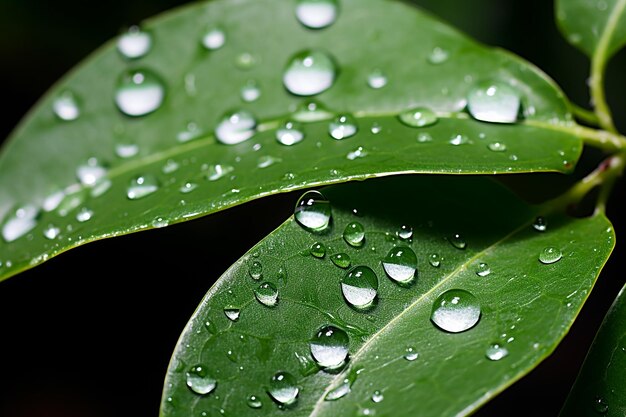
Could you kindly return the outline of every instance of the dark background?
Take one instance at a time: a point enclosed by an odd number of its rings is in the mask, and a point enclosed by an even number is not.
[[[0,284],[0,417],[94,417],[157,416],[162,383],[171,352],[186,322],[213,281],[253,245],[290,215],[299,192],[265,199],[184,224],[93,243],[71,251]],[[62,75],[107,40],[145,18],[186,2],[179,0],[110,0],[102,3],[73,0],[0,0],[0,71],[1,93],[0,141],[8,135],[28,109]],[[588,60],[563,40],[553,22],[552,2],[548,0],[418,0],[414,1],[484,43],[506,48],[529,60],[553,77],[573,100],[584,107],[588,102],[587,88]],[[478,412],[478,417],[512,415],[556,416],[604,314],[625,280],[622,273],[624,249],[619,238],[618,245],[574,327],[553,356]],[[622,132],[626,130],[626,53],[621,53],[614,59],[607,76],[608,98]],[[619,183],[607,211],[620,237],[626,230],[617,202],[625,187]],[[581,174],[596,157],[587,153],[581,167]]]

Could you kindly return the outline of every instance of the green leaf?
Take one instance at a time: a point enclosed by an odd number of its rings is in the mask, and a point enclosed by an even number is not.
[[[611,417],[623,416],[626,410],[626,399],[623,394],[623,389],[626,383],[626,295],[623,288],[606,315],[588,353],[574,386],[560,415],[561,417],[578,416],[587,416],[596,414]]]
[[[74,247],[94,240],[184,221],[267,195],[307,187],[400,173],[505,173],[546,171],[571,172],[581,152],[582,141],[572,132],[567,102],[552,81],[531,65],[503,51],[482,46],[413,7],[398,1],[366,0],[342,0],[338,20],[326,29],[310,30],[299,23],[294,14],[295,3],[278,0],[215,1],[186,7],[145,23],[142,30],[151,37],[151,49],[143,58],[125,59],[111,42],[57,84],[15,131],[0,156],[0,218],[4,222],[0,244],[0,280]],[[283,72],[292,55],[307,49],[324,52],[338,68],[333,86],[319,95],[317,112],[299,112],[311,99],[290,94],[283,84]],[[487,123],[474,120],[463,111],[469,93],[487,81],[521,96],[524,119],[515,124]],[[353,113],[359,133],[341,141],[329,137],[329,119],[303,125],[304,141],[288,147],[277,143],[275,130],[287,119],[334,118],[343,113]],[[226,113],[237,109],[252,113],[258,122],[258,135],[238,145],[223,145],[212,134]],[[115,105],[116,99],[129,105],[128,95],[116,96],[118,80],[148,84],[142,100],[130,100],[134,107],[125,111],[135,114],[148,111],[160,99],[158,82],[164,86],[165,95],[159,108],[142,117],[128,117]],[[425,106],[436,112],[440,121],[427,127],[411,128],[400,122],[396,115],[416,106]],[[139,176],[159,190],[139,199],[127,198],[128,185]],[[106,175],[94,186],[96,176],[83,176],[83,184],[77,183],[77,170],[89,162],[107,167]],[[200,42],[209,29],[221,30],[226,39],[223,47],[208,52]],[[241,88],[256,84],[262,94],[255,102],[243,102]],[[387,85],[378,89],[368,87],[368,78],[379,70],[386,76]],[[371,130],[376,123],[382,130],[375,136]],[[506,103],[490,108],[498,114]],[[66,198],[58,208],[56,198]],[[56,109],[67,121],[55,116]]]
[[[571,44],[579,48],[589,56],[600,55],[603,61],[607,60],[626,44],[626,0],[556,0],[556,7],[557,22],[562,32]]]
[[[296,403],[285,408],[293,416],[350,416],[354,415],[437,416],[467,415],[528,372],[551,353],[569,329],[615,244],[612,226],[602,214],[580,220],[551,212],[547,206],[528,206],[496,182],[479,177],[410,176],[379,179],[323,189],[333,208],[330,229],[320,233],[307,232],[292,218],[268,236],[230,268],[208,292],[182,334],[168,370],[162,402],[162,416],[217,415],[237,416],[248,415],[284,415],[267,393],[271,379],[278,371],[289,372],[297,381],[299,393]],[[478,322],[468,330],[456,333],[441,330],[431,319],[431,312],[438,297],[453,288],[473,293],[482,311]],[[337,267],[332,258],[340,252],[349,255],[352,267],[367,266],[378,276],[378,292],[373,306],[363,311],[347,305],[340,283],[353,270]],[[309,343],[320,329],[329,325],[345,331],[349,338],[349,356],[343,370],[322,370],[313,360]],[[417,259],[417,277],[402,285],[388,277],[382,263],[392,248],[413,249]],[[188,387],[187,375],[200,367],[203,377],[216,380],[215,390],[205,395],[196,394]],[[254,291],[265,282],[273,283],[279,294],[274,308],[256,301]],[[364,243],[358,248],[347,243],[342,234],[351,222],[359,222],[365,230]],[[351,392],[336,401],[325,401],[347,378]],[[259,411],[248,408],[247,398],[252,395],[263,403]],[[538,215],[544,215],[545,232],[537,231],[533,225]],[[548,248],[557,248],[549,252],[552,263],[542,263],[538,258]],[[235,322],[226,317],[225,308],[240,312]],[[399,235],[412,227],[412,240],[402,240]],[[379,390],[385,398],[376,404],[371,398]],[[429,263],[433,254],[437,254],[438,266]],[[316,242],[326,247],[322,258]]]

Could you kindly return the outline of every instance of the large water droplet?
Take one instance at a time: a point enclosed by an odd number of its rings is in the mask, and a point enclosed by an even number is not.
[[[64,91],[54,99],[52,107],[54,112],[59,119],[66,121],[72,121],[77,119],[80,115],[80,107],[78,99],[75,94],[70,91]]]
[[[417,270],[417,257],[415,253],[410,247],[399,246],[391,249],[385,258],[382,263],[384,269],[388,276],[393,280],[400,283],[407,283],[413,280],[414,277]]]
[[[201,42],[204,47],[208,50],[216,50],[220,48],[225,44],[226,38],[224,31],[219,28],[209,28],[206,32],[202,37]]]
[[[334,23],[338,14],[338,4],[337,0],[298,0],[296,6],[295,13],[298,21],[305,26],[312,29],[319,29],[324,28]]]
[[[247,404],[250,408],[257,409],[261,408],[262,407],[262,403],[258,396],[254,395],[250,395],[247,399]]]
[[[482,82],[475,86],[468,95],[467,109],[474,118],[481,121],[500,123],[513,123],[517,121],[520,110],[521,102],[520,96],[518,92],[508,85],[497,82]]]
[[[243,110],[239,110],[230,112],[224,115],[215,130],[215,134],[218,141],[227,145],[234,145],[245,141],[249,139],[255,134],[257,122],[255,118],[250,112]]]
[[[533,223],[533,228],[538,231],[541,232],[545,232],[547,229],[547,221],[544,217],[538,216]]]
[[[122,74],[118,81],[115,96],[115,102],[120,111],[129,116],[144,116],[158,109],[161,105],[165,96],[165,87],[161,80],[152,72],[146,69],[129,71]]]
[[[374,271],[370,268],[366,266],[356,266],[351,270],[342,278],[341,285],[342,292],[344,297],[349,304],[357,308],[365,308],[370,306],[373,302],[377,294],[378,286],[378,279]]]
[[[550,264],[558,262],[562,257],[562,252],[558,248],[552,247],[545,247],[539,255],[539,261],[544,264]]]
[[[318,258],[322,258],[324,257],[326,253],[326,249],[323,243],[319,242],[314,242],[311,246],[309,250],[310,254],[315,257]]]
[[[358,222],[350,222],[344,230],[343,235],[344,240],[350,245],[354,247],[359,247],[363,245],[365,237],[365,230],[363,226]]]
[[[432,322],[441,329],[449,332],[456,333],[465,331],[476,325],[479,320],[481,313],[480,305],[476,297],[467,291],[459,289],[452,289],[443,293],[438,297],[433,306],[431,317]]]
[[[336,74],[336,69],[335,64],[332,58],[324,52],[313,50],[305,50],[294,55],[290,60],[285,70],[283,77],[283,82],[288,91],[296,95],[303,96],[309,96],[318,94],[326,90],[332,86],[335,80]]]
[[[269,307],[273,307],[277,304],[278,300],[278,290],[274,284],[270,282],[264,282],[259,285],[254,291],[255,296],[258,301],[262,304]]]
[[[268,393],[277,403],[286,405],[293,404],[296,400],[299,390],[295,377],[287,372],[281,371],[278,372],[271,378],[269,386]]]
[[[498,343],[492,343],[486,350],[485,355],[488,359],[493,361],[497,361],[507,356],[509,352],[505,347]]]
[[[477,265],[475,273],[481,277],[485,277],[489,275],[491,273],[491,269],[487,263],[482,263],[482,262]]]
[[[310,349],[313,358],[320,367],[334,369],[344,364],[348,354],[349,338],[346,332],[333,326],[325,326],[319,330],[315,336],[310,342]]]
[[[378,89],[382,88],[387,85],[388,80],[386,76],[383,72],[379,70],[374,71],[368,75],[368,81],[367,79],[368,86],[374,89]]]
[[[333,254],[330,258],[333,263],[337,266],[343,269],[349,268],[351,264],[351,260],[348,254],[344,253],[338,253],[337,254]]]
[[[346,115],[339,115],[336,119],[329,123],[329,132],[330,136],[337,140],[345,139],[353,136],[357,133],[358,129],[357,125],[356,120],[353,116],[345,114]]]
[[[328,227],[331,219],[331,208],[330,203],[319,191],[308,191],[301,196],[296,205],[294,213],[294,217],[299,224],[307,230],[315,232],[322,231]]]
[[[290,146],[297,143],[301,142],[304,138],[304,134],[301,127],[299,123],[291,121],[286,121],[282,126],[277,129],[276,134],[276,140],[283,145]]]
[[[15,210],[12,215],[6,219],[2,227],[2,236],[7,243],[11,242],[23,236],[37,226],[37,218],[40,212],[39,208],[33,205],[23,205]]]
[[[224,311],[224,313],[228,319],[234,322],[238,321],[240,316],[240,310],[239,308],[229,307],[225,307],[223,311]]]
[[[217,384],[216,380],[210,376],[206,368],[202,365],[195,365],[187,372],[186,377],[186,383],[190,390],[197,394],[204,395],[208,394],[214,390]]]
[[[221,178],[226,176],[235,170],[233,166],[222,164],[216,164],[208,166],[206,174],[206,178],[210,181],[215,181]]]
[[[140,199],[149,195],[157,191],[159,187],[159,183],[156,177],[152,175],[142,175],[133,179],[130,184],[127,190],[127,197],[132,200]]]
[[[410,347],[410,346],[405,349],[405,353],[403,357],[408,361],[413,361],[419,358],[419,354],[415,349],[414,347]]]
[[[130,59],[135,59],[144,56],[149,52],[152,45],[152,39],[149,33],[140,30],[140,28],[136,26],[131,26],[129,30],[118,38],[117,47],[118,50],[123,57]]]
[[[100,165],[97,159],[92,157],[88,159],[87,163],[78,167],[76,170],[76,175],[81,184],[89,187],[93,186],[102,178],[107,174],[107,170],[104,166]]]
[[[422,127],[429,126],[435,124],[438,120],[437,115],[431,110],[427,108],[421,107],[417,107],[404,112],[399,114],[398,119],[403,123],[408,126],[413,127]]]

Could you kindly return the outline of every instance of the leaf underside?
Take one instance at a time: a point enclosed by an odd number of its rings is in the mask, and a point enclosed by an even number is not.
[[[161,415],[171,417],[198,415],[252,416],[256,415],[335,416],[370,415],[417,416],[462,416],[470,413],[532,369],[552,351],[567,332],[593,286],[614,245],[613,228],[601,213],[582,220],[545,212],[542,206],[528,206],[494,181],[480,177],[413,176],[387,178],[330,187],[322,190],[333,206],[331,229],[322,234],[308,232],[291,218],[235,263],[211,288],[184,330],[169,366],[163,395]],[[464,289],[476,296],[481,306],[481,317],[476,326],[462,333],[448,333],[437,328],[429,318],[435,299],[447,289]],[[331,262],[332,254],[348,253],[353,266],[366,265],[376,272],[379,282],[377,300],[367,312],[351,308],[343,298],[339,283],[347,272]],[[350,337],[348,364],[340,371],[331,372],[320,369],[312,359],[309,342],[325,324],[344,329]],[[380,262],[394,246],[410,246],[417,255],[417,279],[404,287],[388,278]],[[280,409],[266,393],[271,377],[280,370],[296,376],[300,391],[296,404]],[[218,382],[215,390],[206,396],[195,394],[186,384],[186,373],[200,364]],[[279,293],[277,306],[267,307],[257,302],[253,292],[263,280],[275,283]],[[365,244],[355,249],[341,237],[345,227],[356,220],[365,227]],[[349,394],[335,401],[323,400],[330,390],[356,375]],[[556,247],[564,256],[557,262],[545,265],[538,260],[538,254],[548,247]],[[495,343],[506,348],[509,354],[496,362],[486,358],[486,348]],[[414,227],[412,241],[400,240],[396,235],[402,224]],[[548,230],[540,233],[531,226],[537,215],[546,215]],[[326,246],[326,255],[320,260],[308,252],[315,241]],[[248,273],[253,261],[262,264],[262,277],[257,281]],[[240,308],[240,318],[234,323],[225,316],[224,307]],[[451,245],[450,236],[459,232],[467,244],[464,250]],[[262,401],[261,409],[251,409],[246,402],[251,394]],[[476,274],[479,263],[487,263],[491,272],[484,277]],[[404,359],[408,346],[420,356],[412,362]],[[428,263],[431,254],[438,254],[442,262],[437,268]],[[371,398],[377,389],[385,398],[376,404]]]
[[[32,228],[17,238],[0,239],[0,279],[4,279],[71,248],[90,241],[192,219],[266,195],[308,187],[400,173],[508,173],[542,171],[571,172],[583,147],[579,139],[557,128],[570,121],[567,103],[558,89],[541,71],[504,51],[483,47],[414,7],[399,2],[376,0],[342,0],[338,20],[328,28],[310,31],[295,19],[293,3],[277,0],[220,0],[186,7],[146,23],[142,28],[152,36],[153,46],[145,57],[133,60],[122,58],[112,41],[64,79],[39,103],[13,134],[0,155],[0,218],[8,222],[17,208],[28,203],[40,208],[50,195],[66,195],[62,207],[39,213]],[[293,146],[283,146],[275,140],[275,128],[308,99],[288,93],[281,82],[285,65],[293,54],[308,48],[323,50],[335,59],[338,69],[335,84],[315,98],[333,114],[354,113],[360,130],[355,136],[337,142],[328,135],[328,120],[304,125],[305,140]],[[507,125],[474,121],[463,112],[468,92],[477,82],[486,80],[508,84],[521,94],[526,115],[523,122]],[[162,79],[167,92],[161,108],[146,116],[130,118],[122,114],[114,104],[115,85],[120,74],[131,69],[148,69]],[[217,143],[212,132],[225,112],[242,108],[256,115],[260,132],[247,142],[230,146]],[[92,157],[107,167],[111,188],[97,198],[89,187],[77,184],[76,171]],[[427,106],[442,116],[438,123],[426,128],[410,128],[400,123],[395,115],[413,106]],[[61,91],[70,91],[78,98],[80,117],[64,123],[55,117],[51,105]],[[128,185],[135,177],[155,175],[159,190],[133,202],[126,197]],[[226,37],[225,46],[209,52],[200,45],[200,37],[211,27],[221,27]],[[240,97],[240,88],[253,80],[262,92],[257,102],[244,103]],[[375,70],[383,71],[389,82],[383,89],[368,88],[367,77]],[[130,158],[117,158],[115,150],[119,144],[138,146],[138,154]],[[215,182],[205,179],[216,165],[234,168]],[[181,144],[176,137],[193,123],[195,139]],[[495,141],[505,145],[507,151],[495,152],[487,147]],[[468,142],[454,147],[449,141],[462,134]],[[430,133],[433,140],[424,144],[416,140],[421,133]],[[447,57],[432,64],[433,50]],[[92,213],[89,220],[79,221],[81,210]],[[375,136],[370,129],[375,123],[383,129]],[[51,229],[56,231],[52,240],[43,236]]]

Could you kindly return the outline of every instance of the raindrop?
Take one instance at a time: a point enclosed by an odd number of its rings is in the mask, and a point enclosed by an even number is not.
[[[65,91],[58,95],[53,102],[52,107],[55,114],[59,119],[66,121],[72,121],[77,119],[80,115],[80,106],[77,97],[70,91]]]
[[[441,64],[447,61],[449,57],[449,53],[448,51],[444,49],[439,47],[435,47],[431,52],[429,55],[428,60],[431,64],[435,64],[436,65]]]
[[[107,178],[100,178],[92,188],[90,192],[91,197],[95,198],[100,196],[102,195],[107,191],[108,191],[112,184],[111,180]]]
[[[198,186],[197,184],[189,181],[184,182],[179,189],[180,192],[184,194],[190,193],[191,192],[195,190]]]
[[[248,70],[252,68],[256,63],[256,59],[255,58],[252,54],[248,52],[244,52],[237,56],[235,63],[238,68],[242,70]]]
[[[411,226],[407,225],[402,225],[396,233],[399,238],[405,240],[409,240],[412,238],[413,234],[413,229]]]
[[[261,262],[257,261],[252,261],[254,262],[250,263],[248,271],[251,277],[256,280],[260,279],[262,277],[262,273],[263,269]]]
[[[384,400],[384,396],[381,391],[377,390],[372,394],[372,396],[371,398],[374,403],[379,403]]]
[[[444,331],[455,333],[466,331],[476,325],[479,320],[481,313],[480,305],[476,297],[467,291],[459,289],[452,289],[443,293],[438,297],[433,306],[431,317],[432,322]]]
[[[48,239],[52,240],[56,238],[60,233],[60,228],[50,224],[43,231],[44,236]]]
[[[262,407],[262,403],[260,399],[255,395],[249,395],[247,399],[247,404],[250,408],[257,409],[261,408]]]
[[[118,50],[122,56],[128,59],[136,59],[145,56],[150,51],[152,44],[152,39],[149,33],[143,31],[137,26],[131,26],[126,33],[125,33],[118,38],[117,47]]]
[[[226,38],[225,33],[219,28],[209,28],[206,32],[202,37],[201,42],[204,47],[208,50],[216,50],[220,48],[225,44]]]
[[[349,338],[346,332],[333,326],[326,326],[321,328],[310,342],[310,350],[313,358],[320,367],[333,369],[342,366],[346,361],[348,354]]]
[[[330,203],[319,191],[307,191],[301,196],[296,205],[294,213],[294,217],[299,224],[307,230],[313,232],[317,232],[325,230],[328,226],[331,220],[331,208]]]
[[[169,225],[169,221],[168,220],[163,218],[164,217],[156,217],[151,223],[151,225],[155,228],[161,228],[165,227]]]
[[[134,143],[118,143],[115,147],[115,152],[117,156],[124,159],[129,158],[136,156],[139,152],[139,146]]]
[[[452,145],[457,146],[470,143],[470,142],[469,138],[465,135],[461,134],[458,134],[451,137],[449,143]]]
[[[255,135],[257,122],[255,118],[250,112],[243,110],[229,112],[224,115],[215,130],[215,134],[218,141],[227,145],[234,145],[246,141]]]
[[[398,246],[391,249],[385,258],[382,263],[384,269],[387,275],[393,280],[400,283],[407,283],[413,280],[414,277],[417,270],[417,257],[414,251],[408,247]]]
[[[179,164],[175,161],[171,159],[169,159],[161,169],[164,174],[170,174],[178,170],[179,166]]]
[[[378,89],[382,88],[387,85],[388,80],[386,76],[383,72],[379,70],[376,70],[369,74],[367,82],[369,87],[373,88],[374,89]]]
[[[422,127],[429,126],[435,124],[438,120],[437,115],[431,110],[427,108],[422,107],[418,107],[406,111],[402,113],[400,113],[398,117],[401,122],[408,126],[413,127]]]
[[[477,276],[483,277],[488,276],[491,272],[491,270],[488,264],[484,263],[479,263],[477,267],[475,272]]]
[[[539,261],[544,264],[550,264],[558,262],[562,257],[562,252],[558,248],[552,247],[545,247],[539,255]]]
[[[283,82],[288,91],[295,95],[304,96],[309,96],[318,94],[328,89],[333,85],[336,76],[336,72],[335,64],[332,58],[324,52],[313,50],[305,50],[294,55],[290,60],[285,70],[283,77]]]
[[[365,231],[363,226],[358,222],[352,222],[348,224],[344,230],[343,235],[344,240],[350,245],[354,247],[359,247],[363,245],[365,237]]]
[[[241,99],[246,102],[253,102],[259,99],[261,95],[261,91],[256,82],[252,80],[250,80],[241,88],[240,93]]]
[[[367,157],[368,153],[362,146],[358,146],[355,150],[348,153],[346,157],[349,160],[354,160],[358,158],[362,158]]]
[[[365,308],[370,306],[373,302],[377,294],[378,286],[378,279],[374,271],[370,268],[366,266],[356,266],[347,273],[343,278],[341,282],[341,288],[344,297],[349,304],[357,308]]]
[[[51,194],[45,198],[42,204],[43,211],[49,212],[57,208],[63,199],[66,194],[62,191],[58,191]]]
[[[493,142],[488,144],[488,149],[494,152],[503,152],[507,150],[507,148],[505,144],[501,142]]]
[[[438,268],[441,264],[441,262],[442,258],[438,254],[434,253],[430,255],[429,256],[429,262],[431,266]]]
[[[302,103],[292,114],[292,119],[302,122],[312,122],[330,119],[335,115],[327,109],[321,104],[313,100]]]
[[[122,74],[118,80],[115,95],[115,102],[120,111],[129,116],[144,116],[158,109],[161,105],[165,96],[165,89],[161,80],[153,73],[147,70],[132,70]]]
[[[104,177],[107,173],[107,169],[99,164],[98,160],[92,157],[88,159],[87,163],[78,167],[76,171],[76,175],[81,184],[90,187],[96,184],[97,181]]]
[[[323,243],[319,242],[314,242],[311,246],[309,250],[310,254],[315,257],[318,258],[322,258],[324,257],[326,253],[326,249]]]
[[[187,372],[186,377],[186,384],[194,393],[202,395],[206,395],[213,391],[217,384],[216,380],[209,375],[205,367],[201,365],[195,365]]]
[[[609,406],[604,398],[598,396],[594,398],[593,407],[596,412],[600,414],[605,414],[609,411]]]
[[[278,163],[282,162],[281,158],[274,157],[270,155],[266,155],[259,157],[257,165],[258,168],[266,168]]]
[[[295,11],[296,16],[299,22],[306,27],[313,29],[320,29],[329,26],[335,22],[338,14],[338,4],[337,0],[298,0]]]
[[[210,181],[215,181],[230,174],[234,170],[233,166],[222,164],[209,165],[207,169],[206,178]]]
[[[276,140],[283,145],[290,146],[300,142],[304,139],[304,133],[299,123],[291,121],[286,121],[282,126],[277,129],[276,134]]]
[[[348,254],[344,253],[339,253],[332,255],[330,258],[333,263],[334,264],[339,267],[343,269],[349,268],[351,264],[351,260]]]
[[[419,355],[418,351],[417,353],[414,347],[407,347],[405,351],[405,353],[403,357],[408,361],[412,361],[416,360],[419,356]]]
[[[204,133],[195,122],[189,122],[185,127],[185,129],[177,133],[176,137],[178,141],[183,143],[200,137]]]
[[[157,191],[159,187],[158,179],[152,175],[142,175],[133,179],[130,184],[127,190],[127,197],[131,200],[135,200],[140,199],[149,195]]]
[[[449,239],[450,243],[456,248],[462,250],[466,248],[467,244],[466,242],[460,234],[456,233],[449,237]]]
[[[337,140],[345,139],[353,136],[357,133],[358,129],[355,117],[345,114],[339,116],[335,119],[329,123],[329,133],[331,137]]]
[[[520,94],[508,85],[496,82],[481,82],[474,87],[468,95],[467,102],[467,108],[470,114],[477,120],[498,123],[513,123],[517,121],[520,110],[521,103]]]
[[[498,361],[503,358],[507,356],[509,352],[505,347],[498,343],[492,343],[486,350],[485,354],[488,359],[494,361]]]
[[[280,404],[286,405],[293,404],[296,400],[299,390],[295,377],[287,372],[281,371],[278,372],[271,378],[269,386],[268,393],[271,397],[273,399]]]
[[[353,381],[348,378],[345,378],[342,383],[334,388],[328,392],[324,398],[325,401],[334,401],[344,397],[351,392],[351,386]]]
[[[224,313],[228,319],[234,322],[238,321],[240,316],[240,310],[239,308],[229,307],[225,307],[223,311],[224,311]]]
[[[25,205],[16,209],[12,216],[9,216],[5,221],[2,227],[2,236],[7,243],[11,242],[23,236],[37,226],[37,218],[40,212],[39,208],[38,208],[33,205]]]
[[[382,127],[377,123],[375,123],[371,126],[370,130],[372,134],[376,135],[382,131]]]
[[[264,282],[259,285],[254,291],[255,296],[258,301],[262,304],[269,307],[273,307],[277,304],[278,300],[278,290],[274,284],[270,282]]]
[[[76,215],[76,220],[79,222],[85,222],[91,219],[93,215],[93,211],[85,207],[83,207]]]
[[[429,133],[421,132],[417,137],[417,142],[420,143],[425,143],[430,142],[434,139],[432,137]]]
[[[544,217],[538,216],[533,223],[533,228],[537,231],[541,232],[545,232],[547,229],[547,221]]]

